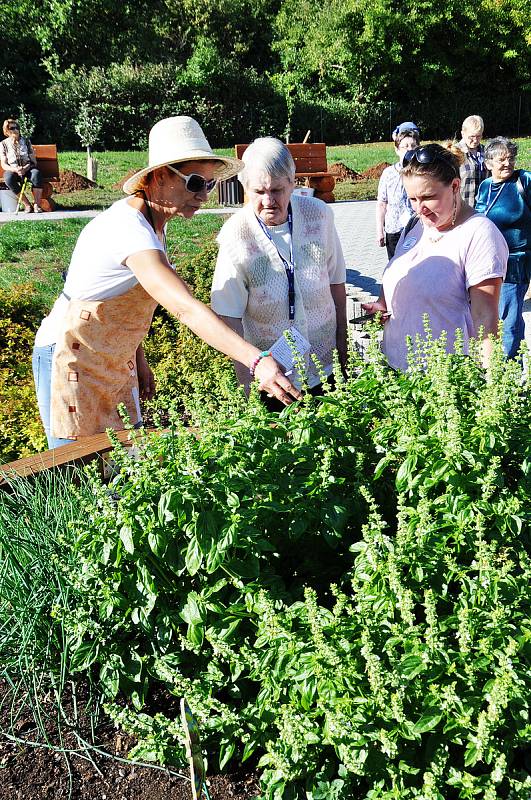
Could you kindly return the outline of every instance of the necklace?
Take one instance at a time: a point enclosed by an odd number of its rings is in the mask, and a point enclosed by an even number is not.
[[[437,228],[428,228],[427,226],[423,226],[425,232],[428,239],[431,243],[435,243],[441,240],[447,232],[442,232],[437,230]]]
[[[501,185],[495,186],[493,198],[491,202],[491,195],[493,192],[494,184],[491,182],[489,186],[485,212],[483,212],[486,217],[489,212],[496,202],[500,197],[505,187],[506,183],[504,181]]]

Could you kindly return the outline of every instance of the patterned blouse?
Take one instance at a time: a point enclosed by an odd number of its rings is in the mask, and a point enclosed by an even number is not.
[[[20,167],[29,164],[36,165],[36,159],[32,144],[28,138],[20,137],[17,141],[12,137],[8,137],[0,142],[3,160],[11,167]]]
[[[385,214],[384,225],[386,233],[396,233],[402,230],[413,214],[413,210],[402,182],[401,169],[400,164],[396,163],[388,167],[383,171],[379,181],[377,197],[378,200],[387,204]]]

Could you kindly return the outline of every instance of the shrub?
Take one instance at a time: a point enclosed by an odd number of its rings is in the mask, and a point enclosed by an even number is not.
[[[149,130],[158,119],[175,115],[190,115],[199,121],[212,147],[229,146],[238,140],[247,141],[252,129],[257,134],[279,131],[278,116],[283,113],[281,100],[273,91],[267,78],[260,75],[252,68],[241,69],[232,59],[220,55],[215,48],[202,42],[186,69],[177,64],[148,64],[134,65],[128,61],[112,64],[107,67],[71,68],[55,74],[48,91],[49,102],[63,120],[61,137],[63,145],[76,145],[74,126],[80,108],[85,104],[94,109],[104,121],[101,139],[103,146],[111,149],[135,147],[145,149]]]
[[[34,288],[31,284],[13,285],[9,290],[0,288],[0,306],[2,310],[0,320],[0,403],[2,410],[0,418],[0,462],[4,463],[30,454],[36,450],[44,449],[45,439],[37,406],[32,374],[31,357],[35,332],[45,312]]]
[[[178,406],[193,414],[195,408],[206,404],[214,410],[219,405],[220,397],[226,397],[235,385],[234,371],[231,360],[211,348],[163,308],[159,307],[156,312],[150,334],[144,344],[147,359],[154,371],[157,382],[158,398],[154,404],[155,408],[165,409],[170,405]],[[196,297],[204,303],[210,303],[210,290],[217,254],[217,245],[213,242],[208,244],[196,255],[179,263],[179,275],[187,282]]]
[[[186,695],[203,728],[210,752],[218,752],[222,767],[232,756],[263,767],[263,798],[366,798],[444,800],[527,796],[531,782],[523,767],[523,753],[529,746],[530,649],[529,629],[531,443],[528,434],[531,412],[528,384],[521,385],[518,365],[504,362],[498,347],[488,383],[474,356],[446,355],[443,342],[428,342],[407,375],[389,370],[373,343],[368,364],[350,354],[350,379],[318,403],[310,399],[278,416],[268,414],[256,400],[246,403],[238,394],[214,416],[205,408],[199,439],[180,431],[139,444],[142,458],[134,462],[119,449],[112,495],[93,478],[94,497],[80,510],[76,549],[77,567],[71,576],[78,598],[75,610],[63,609],[73,671],[96,670],[109,699],[121,692],[132,704],[108,706],[115,719],[142,739],[134,754],[163,761],[182,758],[181,737],[170,712],[150,717],[146,699],[162,686],[172,695]]]

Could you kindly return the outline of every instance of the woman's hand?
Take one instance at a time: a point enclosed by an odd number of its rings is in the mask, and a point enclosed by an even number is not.
[[[136,355],[137,373],[139,388],[140,398],[145,401],[150,400],[154,397],[156,391],[156,387],[154,375],[147,362],[142,348],[138,347]]]
[[[380,298],[376,301],[361,304],[362,309],[366,312],[368,316],[375,316],[380,313],[380,321],[383,325],[388,319],[391,313],[387,311],[387,307],[384,298]]]
[[[287,406],[302,395],[290,382],[275,360],[271,357],[265,357],[260,360],[255,369],[255,376],[259,383],[259,389],[266,392],[270,395],[274,396]]]

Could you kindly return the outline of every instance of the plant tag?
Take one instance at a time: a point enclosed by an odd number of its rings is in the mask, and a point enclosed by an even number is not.
[[[205,771],[199,734],[199,729],[197,723],[185,698],[181,698],[181,719],[185,735],[185,739],[186,751],[189,762],[192,794],[193,800],[210,800],[209,794],[205,782]]]
[[[310,350],[311,346],[309,342],[298,330],[295,326],[292,326],[280,336],[270,349],[274,359],[281,364],[288,370],[293,369],[293,354],[289,343],[284,334],[288,331],[293,341],[293,345],[302,359]]]

